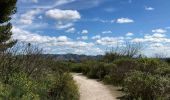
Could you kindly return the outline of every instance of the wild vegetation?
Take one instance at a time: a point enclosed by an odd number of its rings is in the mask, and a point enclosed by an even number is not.
[[[117,47],[110,52],[107,52],[103,58],[99,60],[89,60],[83,61],[79,63],[74,63],[70,64],[70,70],[77,72],[81,72],[85,75],[86,75],[90,78],[100,79],[100,80],[105,82],[107,84],[111,84],[115,86],[120,86],[122,87],[122,91],[126,94],[123,98],[129,100],[169,100],[170,98],[170,67],[169,63],[164,60],[163,60],[156,58],[150,58],[142,57],[140,53],[141,45],[132,43],[126,43],[128,44],[124,47]]]
[[[117,47],[106,53],[102,59],[94,60],[96,59],[89,59],[81,60],[78,62],[72,62],[74,61],[67,62],[57,61],[51,57],[43,55],[43,50],[36,46],[29,43],[21,43],[11,39],[12,31],[11,33],[12,25],[10,22],[12,14],[16,13],[16,4],[17,0],[0,0],[0,99],[5,100],[78,100],[79,96],[78,89],[72,77],[69,73],[69,71],[77,72],[82,73],[90,78],[98,79],[105,82],[105,83],[117,86],[121,86],[126,95],[123,99],[132,100],[170,100],[170,61],[168,60],[159,59],[157,54],[157,58],[148,58],[144,57],[140,54],[141,46],[140,44],[128,43],[121,47]]]
[[[65,64],[65,63],[55,61],[53,58],[46,56],[43,55],[43,50],[29,43],[21,43],[11,39],[12,31],[11,33],[12,24],[10,23],[11,15],[15,13],[16,11],[16,4],[17,0],[0,0],[0,99],[3,100],[78,100],[79,98],[78,89],[71,75],[70,75],[68,71],[69,71]]]

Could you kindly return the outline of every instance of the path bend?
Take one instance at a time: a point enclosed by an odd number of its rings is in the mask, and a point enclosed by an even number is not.
[[[119,97],[120,97],[124,94],[119,91],[118,90],[117,92],[118,88],[112,86],[106,85],[105,86],[102,82],[98,82],[98,81],[93,79],[89,79],[81,74],[79,73],[74,73],[73,75],[73,79],[75,80],[78,85],[80,94],[80,100],[120,100],[116,98]]]

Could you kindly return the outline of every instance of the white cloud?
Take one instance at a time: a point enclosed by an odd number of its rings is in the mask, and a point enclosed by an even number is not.
[[[56,0],[55,6],[66,4],[72,2],[76,1],[74,0]]]
[[[97,22],[106,23],[111,23],[111,24],[115,22],[115,20],[114,19],[110,20],[103,19],[97,18],[92,19],[86,20],[89,21]]]
[[[88,34],[88,30],[82,30],[82,32],[80,33],[84,34]]]
[[[83,37],[79,37],[76,39],[81,40],[87,40],[88,38],[88,36],[81,36]]]
[[[97,36],[93,36],[92,39],[97,40],[95,39],[100,39],[102,37],[99,35],[95,35]]]
[[[38,0],[21,0],[21,2],[26,3],[38,3]]]
[[[145,6],[145,10],[149,11],[153,11],[155,9],[153,7],[149,7]]]
[[[105,34],[109,34],[113,32],[111,31],[103,31],[102,33]]]
[[[64,24],[61,22],[59,22],[56,26],[57,29],[61,30],[62,29],[66,29],[71,27],[75,24],[71,23],[68,23]]]
[[[155,29],[151,31],[154,33],[166,33],[168,31],[160,28],[159,29]]]
[[[19,28],[13,27],[12,30],[13,34],[14,33],[12,37],[15,39],[26,42],[37,43],[45,43],[50,44],[50,42],[65,42],[69,40],[70,39],[65,36],[55,37],[46,36],[42,36],[36,33],[32,33],[25,30]]]
[[[68,10],[54,9],[50,9],[52,10],[48,10],[46,13],[46,16],[50,18],[52,18],[59,21],[62,20],[70,20],[74,21],[80,19],[81,17],[80,13],[78,11],[74,10]]]
[[[83,41],[84,40],[87,40],[88,38],[88,36],[82,36]]]
[[[131,39],[131,42],[137,42],[142,43],[142,44],[144,47],[142,53],[143,53],[148,56],[150,57],[154,55],[152,54],[158,54],[165,53],[169,54],[168,56],[167,54],[168,58],[170,55],[169,53],[170,53],[170,38],[166,37],[166,34],[162,34],[161,32],[159,33],[147,34],[143,36],[145,37]]]
[[[73,28],[69,28],[67,31],[66,29],[66,33],[73,33],[77,30],[76,29],[72,27]]]
[[[95,18],[89,21],[92,21],[104,23],[114,23],[116,21],[114,20],[106,20],[98,18]]]
[[[119,18],[118,20],[117,18],[117,23],[121,24],[126,23],[133,23],[134,21],[134,20],[127,18]]]
[[[134,34],[130,32],[129,32],[125,35],[128,36],[133,36]]]
[[[33,43],[34,45],[34,43],[39,44],[40,47],[45,47],[42,49],[48,50],[52,50],[52,52],[47,52],[50,53],[73,53],[80,54],[95,55],[105,53],[100,48],[96,47],[95,46],[93,43],[80,41],[74,41],[66,36],[57,36],[59,37],[46,36],[38,35],[40,34],[30,32],[16,27],[14,27],[13,26],[12,31],[14,34],[12,36],[13,39],[17,39],[17,40],[29,43]]]
[[[169,52],[170,54],[170,45],[169,44],[157,43],[151,43],[153,44],[148,44],[148,45],[144,52],[147,56],[154,57],[157,55],[154,54],[158,54],[157,56],[159,56],[159,55],[165,57],[169,57],[170,56]]]
[[[146,35],[142,38],[136,38],[132,39],[132,42],[142,42],[155,43],[160,43],[158,42],[163,43],[170,43],[170,39],[168,38],[166,38],[165,34],[157,33],[155,33],[151,35]]]
[[[115,45],[124,43],[124,38],[122,37],[103,37],[101,38],[96,40],[96,43],[100,45],[109,46],[115,46]]]
[[[153,36],[153,37],[158,38],[164,38],[165,36],[165,34],[158,33],[154,33]]]
[[[31,10],[21,15],[20,18],[19,22],[23,24],[28,24],[26,25],[32,24],[34,19],[36,18],[34,17],[42,11],[39,9],[33,9],[35,10]]]

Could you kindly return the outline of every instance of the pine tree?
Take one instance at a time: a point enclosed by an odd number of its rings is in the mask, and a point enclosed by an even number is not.
[[[16,13],[16,6],[17,0],[0,0],[0,52],[2,52],[11,47],[16,43],[16,41],[10,40],[12,33],[11,28],[12,30],[12,25],[9,21],[11,20],[11,15]]]

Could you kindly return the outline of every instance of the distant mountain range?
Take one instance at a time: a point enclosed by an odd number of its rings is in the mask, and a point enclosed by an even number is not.
[[[57,60],[63,60],[61,61],[65,60],[63,61],[70,61],[68,60],[74,61],[78,61],[90,59],[99,59],[103,57],[102,55],[93,56],[85,55],[71,54],[45,54],[46,56],[51,57]]]

